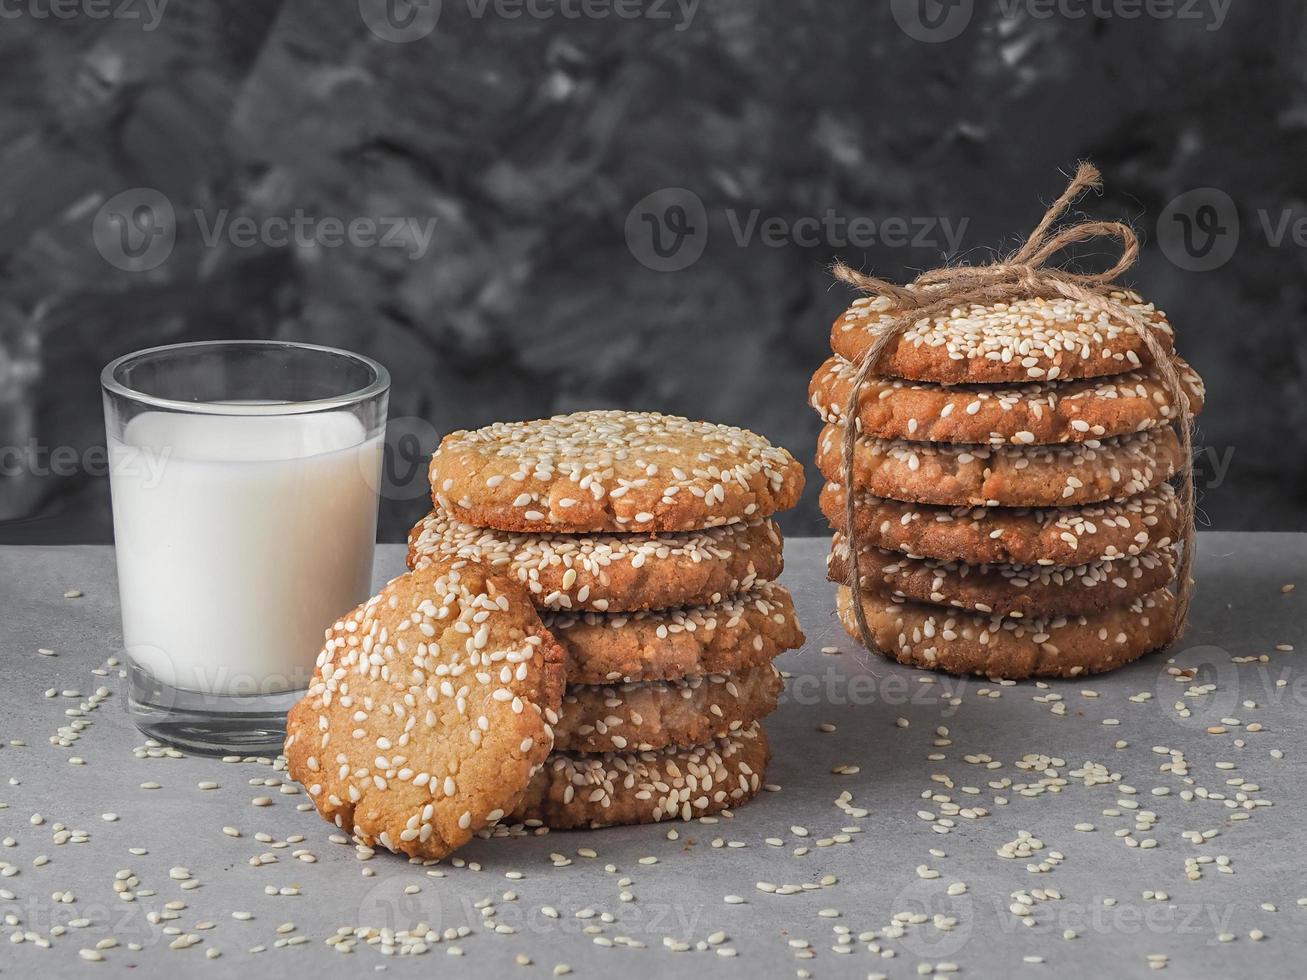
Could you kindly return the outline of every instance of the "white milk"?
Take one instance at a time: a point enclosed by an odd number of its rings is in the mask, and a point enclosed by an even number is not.
[[[369,595],[376,525],[381,436],[366,439],[364,425],[349,412],[276,416],[224,416],[147,412],[129,421],[121,439],[110,437],[112,499],[125,644],[132,659],[165,685],[212,694],[241,695],[278,693],[306,686],[327,627]]]

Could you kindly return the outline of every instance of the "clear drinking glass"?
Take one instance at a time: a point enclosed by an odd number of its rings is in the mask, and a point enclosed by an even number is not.
[[[127,355],[105,366],[102,377],[123,633],[129,674],[128,709],[139,728],[160,740],[201,751],[265,754],[281,751],[286,713],[307,686],[327,627],[370,594],[380,471],[389,386],[388,371],[370,359],[341,350],[279,341],[216,341],[159,347]]]

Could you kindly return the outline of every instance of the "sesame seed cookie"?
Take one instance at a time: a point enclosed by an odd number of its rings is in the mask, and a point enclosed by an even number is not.
[[[696,531],[662,534],[609,534],[581,535],[517,533],[478,528],[453,519],[436,509],[416,524],[408,536],[408,564],[410,569],[434,558],[464,558],[484,563],[524,585],[538,608],[560,611],[579,610],[611,612],[710,604],[777,578],[783,567],[783,539],[775,522],[763,518]]]
[[[1002,563],[973,565],[959,562],[910,557],[874,548],[862,548],[859,553],[863,592],[1015,618],[1087,614],[1146,595],[1169,584],[1175,578],[1175,555],[1163,551],[1063,567]],[[827,563],[829,581],[841,583],[847,580],[849,553],[848,542],[837,531]]]
[[[1167,644],[1175,614],[1174,596],[1163,589],[1096,614],[1045,619],[1014,619],[948,610],[927,604],[889,600],[864,594],[862,601],[867,624],[881,654],[902,664],[962,675],[977,674],[995,678],[1019,680],[1030,677],[1073,677],[1113,670]],[[850,589],[842,585],[837,591],[837,615],[848,633],[857,639]]]
[[[1131,496],[1154,487],[1177,473],[1182,462],[1179,440],[1171,426],[1109,439],[1048,446],[976,446],[858,438],[854,458],[854,485],[877,496],[919,503],[953,506],[975,505],[1025,507],[1051,507],[1077,505]],[[842,482],[841,458],[843,427],[826,424],[820,435],[816,462],[826,480]]]
[[[321,815],[365,844],[422,857],[443,857],[513,809],[554,746],[553,732],[564,689],[564,655],[519,585],[470,562],[437,562],[397,578],[330,628],[307,694],[290,710],[285,750],[290,775],[302,783]]]
[[[575,614],[546,613],[542,619],[567,654],[567,682],[574,684],[675,680],[685,677],[727,673],[766,664],[786,650],[801,647],[804,641],[789,591],[777,584],[772,583],[712,605],[622,614],[583,613]]]
[[[766,516],[796,504],[803,486],[803,468],[782,448],[774,447],[761,436],[740,428],[653,413],[617,411],[590,411],[532,421],[496,424],[474,431],[459,431],[446,436],[430,462],[429,473],[435,504],[456,519],[473,525],[511,531],[583,533],[688,531]]]
[[[881,365],[887,376],[942,383],[1005,383],[1078,379],[1129,372],[1151,361],[1143,341],[1132,328],[1083,303],[1067,299],[1019,299],[989,307],[975,305],[921,321],[908,328],[887,351]],[[895,309],[889,297],[861,297],[835,321],[831,333],[831,349],[848,361],[856,362],[892,320]],[[1173,331],[1164,314],[1133,292],[1112,291],[1109,298],[1144,317],[1152,326],[1155,335],[1167,352],[1173,351]]]
[[[948,386],[880,377],[869,378],[862,391],[858,423],[862,435],[890,439],[964,444],[1017,445],[1077,442],[1127,434],[1167,424],[1179,417],[1156,366],[1152,365],[1109,378],[1003,386],[967,385]],[[826,423],[841,423],[857,368],[841,357],[831,357],[815,373],[809,386],[809,402]],[[1188,364],[1177,357],[1174,361],[1185,387],[1193,414],[1201,410],[1205,391],[1201,380]]]
[[[560,829],[595,828],[693,818],[713,814],[747,801],[760,790],[770,750],[762,727],[755,723],[739,733],[698,746],[649,752],[589,755],[554,754],[532,780],[527,793],[512,814],[513,820]]]
[[[1120,558],[1168,548],[1181,537],[1179,499],[1171,483],[1163,484],[1123,500],[1072,507],[1040,509],[972,506],[952,507],[911,504],[859,492],[856,519],[860,541],[869,546],[937,559],[965,561],[972,564],[999,563],[1070,565],[1094,560]],[[818,499],[823,513],[835,529],[846,529],[844,489],[840,483],[826,482]]]
[[[774,665],[768,664],[728,674],[713,674],[674,681],[649,681],[606,686],[574,685],[566,688],[558,724],[554,725],[556,750],[577,753],[618,752],[694,746],[745,729],[774,710],[784,683]]]

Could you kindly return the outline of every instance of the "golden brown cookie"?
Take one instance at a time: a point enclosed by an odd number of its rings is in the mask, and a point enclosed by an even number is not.
[[[1179,417],[1156,366],[1150,365],[1125,374],[1104,378],[1004,386],[968,384],[951,386],[881,377],[869,378],[862,391],[858,421],[860,434],[872,437],[961,444],[1018,445],[1077,442],[1127,434],[1167,424]],[[842,423],[857,368],[839,356],[828,359],[812,377],[808,399],[826,423]],[[1203,404],[1204,388],[1200,377],[1178,356],[1174,362],[1186,387],[1191,413],[1198,414]]]
[[[1021,507],[1053,507],[1086,504],[1136,495],[1174,476],[1183,461],[1178,438],[1170,426],[1112,439],[1050,446],[967,446],[858,438],[855,454],[855,486],[877,496],[912,502],[951,506],[977,505]],[[819,439],[816,463],[827,480],[843,483],[841,461],[843,427],[826,424]]]
[[[694,818],[713,814],[747,801],[760,790],[770,752],[763,729],[756,723],[739,733],[695,747],[622,754],[579,755],[554,754],[532,780],[530,787],[511,818],[533,825],[542,825],[557,829],[592,828]]]
[[[408,533],[408,563],[410,568],[433,558],[466,558],[484,563],[524,584],[538,608],[560,611],[583,610],[612,612],[711,604],[776,578],[784,567],[781,531],[771,519],[759,519],[695,531],[661,534],[607,534],[581,535],[515,533],[479,528],[453,520],[437,508]]]
[[[789,592],[780,585],[772,583],[712,605],[622,614],[544,614],[544,621],[567,654],[566,677],[570,684],[593,684],[678,679],[689,676],[729,673],[766,664],[784,651],[801,647],[804,641]]]
[[[987,384],[1078,379],[1129,372],[1152,360],[1143,341],[1133,329],[1117,319],[1109,319],[1085,304],[1065,299],[1026,299],[987,307],[975,306],[915,323],[892,345],[881,362],[882,371],[891,377],[948,384],[971,383]],[[856,362],[892,320],[893,302],[886,297],[862,297],[837,319],[831,330],[831,349],[849,362]],[[1173,351],[1173,331],[1164,314],[1132,292],[1113,291],[1110,298],[1146,318],[1167,353]]]
[[[556,721],[564,689],[564,656],[519,585],[470,562],[437,562],[393,579],[381,592],[335,623],[329,631],[308,692],[289,712],[285,750],[289,774],[303,784],[320,814],[361,842],[420,857],[441,858],[514,809],[553,747],[552,723]]]
[[[973,674],[1013,680],[1031,677],[1072,677],[1112,670],[1164,645],[1169,639],[1175,611],[1173,594],[1164,589],[1095,614],[1047,619],[1015,619],[949,610],[926,604],[863,596],[863,610],[879,653],[902,664],[962,675]],[[841,585],[837,592],[837,614],[846,631],[857,640],[849,589]]]
[[[795,505],[803,487],[803,468],[789,453],[748,430],[654,413],[615,411],[593,411],[526,422],[498,423],[478,430],[456,432],[446,436],[430,462],[429,473],[435,505],[464,523],[513,531],[581,533],[687,531],[763,517]]]
[[[1168,585],[1175,577],[1175,555],[1163,551],[1063,567],[1004,563],[971,565],[966,563],[905,556],[875,548],[861,548],[860,566],[862,590],[880,597],[894,597],[1013,618],[1087,614],[1130,601]],[[847,581],[849,549],[843,535],[836,531],[827,564],[829,581],[840,583]]]
[[[1006,562],[1010,563],[1064,565],[1130,556],[1168,548],[1180,537],[1179,500],[1171,484],[1166,483],[1123,500],[1074,507],[1039,509],[973,506],[949,507],[906,503],[859,492],[856,518],[860,539],[869,546],[942,560],[959,560],[973,564]],[[845,529],[845,493],[840,483],[826,482],[820,496],[820,507],[834,529]]]
[[[775,709],[783,684],[779,672],[770,663],[729,674],[713,674],[674,681],[648,681],[614,685],[572,685],[566,689],[558,723],[554,726],[556,750],[575,753],[619,752],[693,746],[743,730]]]

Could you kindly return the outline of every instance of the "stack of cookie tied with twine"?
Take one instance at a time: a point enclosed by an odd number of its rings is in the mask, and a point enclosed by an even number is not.
[[[1024,246],[995,265],[936,269],[903,288],[837,266],[836,275],[867,293],[833,324],[831,357],[811,378],[810,402],[824,420],[816,461],[825,479],[820,506],[835,531],[828,567],[830,580],[840,583],[836,612],[850,635],[898,662],[955,673],[1014,679],[1032,676],[1075,676],[1112,669],[1171,642],[1183,627],[1191,580],[1193,493],[1189,427],[1204,398],[1202,381],[1174,351],[1173,330],[1160,310],[1113,283],[1136,259],[1136,238],[1126,226],[1109,222],[1054,227],[1081,191],[1098,186],[1097,171],[1085,164]],[[1077,274],[1045,266],[1050,257],[1072,243],[1105,236],[1117,238],[1124,250],[1115,267],[1100,275]]]
[[[563,828],[639,823],[712,814],[744,801],[760,790],[769,750],[759,720],[775,708],[782,683],[771,660],[803,642],[790,594],[776,581],[783,567],[782,536],[771,515],[796,503],[803,484],[802,467],[786,451],[743,429],[650,413],[595,411],[453,433],[445,438],[429,464],[434,509],[410,531],[408,561],[412,570],[448,561],[472,560],[522,587],[565,654],[566,690],[557,708],[545,714],[553,733],[553,751],[506,821]]]

